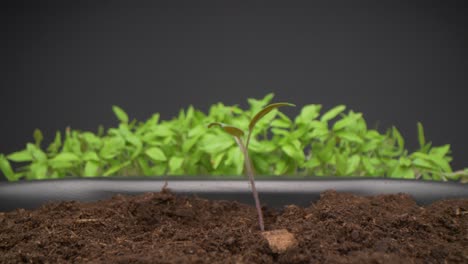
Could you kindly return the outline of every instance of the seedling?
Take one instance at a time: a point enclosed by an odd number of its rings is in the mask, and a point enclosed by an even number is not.
[[[244,156],[244,161],[246,173],[249,179],[254,199],[259,221],[259,224],[261,231],[264,231],[264,225],[263,216],[257,190],[256,191],[252,162],[249,156],[248,148],[253,130],[258,121],[274,109],[279,107],[286,106],[296,106],[289,103],[275,103],[267,106],[257,113],[250,121],[248,128],[248,132],[245,145],[243,139],[244,135],[244,131],[236,127],[218,122],[210,123],[208,127],[219,126],[226,132],[233,136],[236,142]]]

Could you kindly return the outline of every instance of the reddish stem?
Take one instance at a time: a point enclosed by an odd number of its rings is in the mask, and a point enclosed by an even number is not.
[[[248,153],[248,149],[245,147],[240,138],[236,137],[235,138],[236,142],[240,148],[244,156],[244,161],[247,174],[249,178],[250,183],[255,202],[255,204],[259,220],[259,225],[262,232],[264,231],[264,226],[263,215],[257,190],[256,191],[254,176],[252,164]]]

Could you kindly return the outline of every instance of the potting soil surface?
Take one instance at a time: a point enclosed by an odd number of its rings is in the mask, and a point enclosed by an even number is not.
[[[0,263],[468,263],[468,199],[440,201],[428,206],[419,207],[409,195],[401,194],[364,197],[332,191],[323,192],[320,200],[305,208],[291,205],[279,210],[264,208],[266,230],[285,229],[294,234],[298,244],[282,253],[273,253],[259,229],[255,207],[229,201],[214,201],[193,197],[180,197],[166,190],[159,193],[150,193],[137,196],[116,196],[108,200],[87,203],[77,202],[49,203],[35,210],[18,209],[14,211],[0,213]]]

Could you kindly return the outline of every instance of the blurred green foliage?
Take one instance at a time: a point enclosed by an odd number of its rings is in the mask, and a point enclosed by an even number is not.
[[[212,105],[207,114],[195,109],[191,106],[180,111],[178,116],[170,120],[161,120],[157,112],[144,122],[131,121],[124,110],[116,106],[112,108],[119,122],[118,126],[105,131],[101,126],[97,133],[66,128],[65,133],[57,132],[53,141],[47,148],[40,147],[44,137],[39,129],[33,132],[34,142],[27,143],[25,149],[6,155],[0,154],[0,170],[10,182],[22,179],[50,179],[71,177],[122,176],[194,175],[243,175],[243,156],[232,137],[221,130],[207,129],[210,122],[226,123],[238,127],[248,127],[250,119],[273,99],[273,93],[261,99],[248,99],[249,109],[243,110],[237,106],[227,106],[221,103]],[[342,104],[321,114],[322,106],[317,104],[304,105],[298,115],[291,119],[276,108],[259,120],[252,132],[249,149],[256,175],[324,176],[363,176],[436,180],[468,180],[468,169],[453,172],[450,163],[450,145],[433,146],[425,139],[423,125],[417,123],[417,134],[420,148],[410,153],[405,147],[405,141],[395,126],[383,133],[369,128],[361,113],[346,109]],[[14,162],[17,167],[16,171],[11,167]]]

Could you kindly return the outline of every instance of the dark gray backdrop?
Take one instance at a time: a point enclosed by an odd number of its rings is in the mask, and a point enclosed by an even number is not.
[[[411,150],[416,147],[416,122],[421,121],[425,126],[428,138],[437,145],[448,143],[452,144],[455,168],[468,167],[468,140],[466,134],[467,97],[463,95],[467,85],[468,33],[466,12],[462,2],[426,1],[407,3],[403,1],[309,1],[303,2],[207,1],[64,1],[28,1],[3,4],[1,18],[1,120],[0,153],[9,153],[23,147],[31,139],[34,128],[43,129],[47,140],[52,140],[55,130],[62,130],[67,126],[94,131],[99,124],[116,125],[110,106],[116,104],[126,109],[130,116],[142,120],[159,111],[165,119],[176,115],[179,109],[190,104],[205,111],[210,104],[220,101],[245,106],[246,97],[260,97],[269,92],[276,92],[276,101],[288,101],[299,105],[288,114],[294,114],[306,103],[320,103],[327,109],[338,104],[345,104],[357,111],[363,112],[370,125],[378,124],[383,129],[395,124],[407,139]]]

